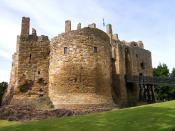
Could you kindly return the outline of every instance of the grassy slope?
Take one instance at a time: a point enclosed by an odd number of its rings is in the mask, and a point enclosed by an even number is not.
[[[57,118],[46,120],[38,121],[34,121],[25,123],[15,122],[0,121],[0,131],[53,131],[62,130],[69,131],[78,131],[83,130],[103,131],[107,130],[112,131],[145,131],[145,130],[152,131],[168,131],[175,127],[175,101],[169,101],[171,102],[166,102],[162,103],[143,106],[137,107],[118,110],[108,111],[110,112],[97,113],[81,116],[77,116],[61,118]]]

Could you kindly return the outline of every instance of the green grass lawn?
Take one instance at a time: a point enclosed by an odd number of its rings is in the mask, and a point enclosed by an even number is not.
[[[175,127],[175,101],[171,101],[167,102],[142,106],[123,109],[110,111],[101,113],[93,113],[88,115],[80,116],[75,116],[60,118],[56,118],[45,120],[38,121],[22,122],[15,122],[1,121],[0,119],[0,131],[87,131],[141,131],[171,131],[173,127],[174,129]]]

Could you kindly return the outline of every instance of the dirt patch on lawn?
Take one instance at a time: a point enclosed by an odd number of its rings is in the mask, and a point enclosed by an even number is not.
[[[43,110],[39,110],[31,106],[27,105],[6,105],[8,106],[4,106],[0,107],[0,119],[12,121],[19,121],[34,120],[38,120],[45,119],[53,117],[59,117],[68,116],[81,115],[93,112],[98,112],[107,111],[111,109],[96,108],[84,110],[73,110],[61,109]]]

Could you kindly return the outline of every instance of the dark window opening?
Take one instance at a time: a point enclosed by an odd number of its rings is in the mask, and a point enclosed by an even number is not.
[[[38,71],[38,74],[40,74],[40,71]]]
[[[64,47],[64,54],[67,54],[68,52],[68,48],[66,47]]]
[[[143,75],[143,73],[139,73],[139,76],[142,77]]]
[[[29,56],[29,60],[31,60],[31,53]]]
[[[143,62],[141,64],[140,62],[141,69],[145,69],[145,66]]]
[[[128,49],[126,47],[125,49],[125,53],[128,53]]]
[[[138,58],[138,54],[136,54],[136,58]]]
[[[94,51],[93,49],[94,53],[97,53],[97,47],[94,47]]]

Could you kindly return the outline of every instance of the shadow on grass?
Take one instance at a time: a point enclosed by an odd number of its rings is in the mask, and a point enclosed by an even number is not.
[[[152,106],[147,106],[145,107],[133,108],[121,110],[99,113],[91,114],[83,116],[77,116],[61,118],[57,118],[46,120],[29,122],[18,125],[16,125],[5,127],[0,128],[0,131],[9,131],[7,130],[14,131],[59,131],[57,130],[66,131],[70,131],[74,130],[78,131],[82,130],[84,131],[88,130],[99,131],[115,131],[113,130],[122,131],[171,131],[174,127],[175,129],[175,108],[156,107]]]

